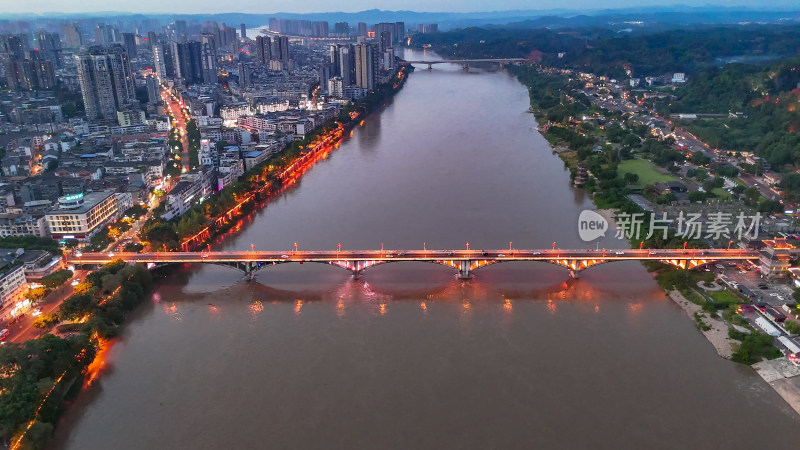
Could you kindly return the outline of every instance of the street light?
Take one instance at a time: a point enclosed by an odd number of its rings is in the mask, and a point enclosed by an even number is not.
[[[298,244],[296,241],[294,244],[294,252],[296,253],[298,249]]]
[[[728,246],[728,250],[729,250],[733,241],[734,240],[730,240]]]
[[[469,244],[467,241],[466,246],[466,250],[469,251]]]

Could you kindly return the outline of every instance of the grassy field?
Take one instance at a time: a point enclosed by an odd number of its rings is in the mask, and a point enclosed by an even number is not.
[[[713,298],[716,303],[740,303],[740,299],[733,294],[725,290],[720,291],[712,291],[706,293],[712,298]]]
[[[727,199],[732,197],[732,195],[727,191],[726,191],[722,188],[714,188],[712,192],[722,199]]]
[[[619,163],[617,171],[621,179],[625,173],[633,173],[638,175],[639,179],[636,186],[643,187],[648,184],[653,184],[657,182],[667,182],[679,179],[670,175],[660,173],[652,162],[646,160],[630,159]]]

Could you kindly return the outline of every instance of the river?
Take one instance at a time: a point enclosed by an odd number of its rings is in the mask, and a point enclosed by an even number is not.
[[[186,268],[162,281],[149,302],[134,314],[105,358],[105,371],[67,413],[57,433],[57,449],[222,448],[614,448],[796,448],[800,433],[800,418],[752,369],[719,358],[690,318],[664,295],[639,263],[614,263],[590,269],[571,281],[565,269],[540,263],[505,263],[475,270],[473,280],[460,281],[451,268],[423,263],[394,263],[371,268],[356,282],[343,269],[322,265],[282,265],[258,272],[256,283],[243,282],[241,272],[216,266]],[[568,172],[536,130],[524,86],[506,73],[463,73],[458,66],[437,65],[433,71],[418,69],[387,108],[373,115],[297,185],[257,213],[214,248],[291,250],[295,242],[303,249],[407,248],[509,248],[586,247],[577,234],[577,214],[593,205],[584,193],[570,187]],[[605,240],[598,245],[612,248],[617,241]]]

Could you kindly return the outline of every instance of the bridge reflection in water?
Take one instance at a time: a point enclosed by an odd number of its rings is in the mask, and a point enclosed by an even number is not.
[[[657,261],[685,269],[691,269],[720,260],[750,260],[758,258],[758,251],[733,249],[676,249],[574,250],[558,249],[546,250],[426,250],[360,250],[338,251],[269,251],[126,253],[76,253],[68,257],[69,263],[81,265],[105,264],[118,259],[132,263],[146,263],[151,267],[168,264],[185,263],[215,264],[235,267],[251,277],[257,271],[277,264],[310,262],[328,264],[347,269],[357,280],[364,270],[377,265],[402,261],[415,261],[435,263],[456,269],[461,279],[469,279],[473,270],[489,265],[513,261],[539,261],[557,265],[568,269],[571,277],[578,278],[580,272],[596,265],[621,261]]]

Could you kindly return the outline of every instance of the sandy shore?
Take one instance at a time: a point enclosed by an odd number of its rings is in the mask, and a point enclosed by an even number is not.
[[[616,211],[612,209],[596,209],[595,211],[603,217],[605,218],[609,225],[609,229],[610,231],[606,233],[606,236],[613,236],[617,229],[617,225],[614,216]]]
[[[723,358],[730,359],[733,352],[733,346],[738,342],[728,337],[728,325],[723,321],[715,317],[713,317],[703,312],[701,307],[687,300],[680,292],[673,290],[668,293],[668,296],[686,312],[686,314],[694,320],[694,314],[699,312],[704,315],[702,321],[712,328],[707,331],[701,331],[703,334],[715,348],[718,354]]]

